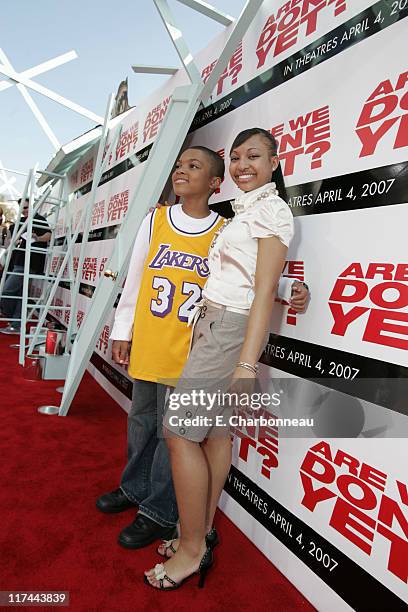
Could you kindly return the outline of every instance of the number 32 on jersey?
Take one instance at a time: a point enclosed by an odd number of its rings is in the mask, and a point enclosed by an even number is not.
[[[152,283],[152,288],[158,291],[156,297],[151,299],[150,306],[150,310],[154,316],[163,317],[167,316],[172,311],[176,289],[176,285],[171,282],[168,278],[154,275]],[[181,294],[187,296],[184,302],[178,307],[178,317],[180,321],[187,322],[189,314],[195,303],[201,299],[201,287],[195,283],[184,281],[181,288]]]

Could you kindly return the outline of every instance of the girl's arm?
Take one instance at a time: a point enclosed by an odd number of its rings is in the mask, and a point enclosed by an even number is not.
[[[287,247],[275,236],[258,239],[258,249],[255,279],[255,296],[250,311],[247,330],[239,361],[248,363],[252,365],[256,364],[263,346],[265,335],[269,330],[270,320],[275,298],[278,283],[284,264],[287,251]],[[254,377],[254,374],[247,369],[237,367],[234,378]]]

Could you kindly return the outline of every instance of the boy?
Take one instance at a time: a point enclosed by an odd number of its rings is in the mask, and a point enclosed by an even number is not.
[[[138,512],[132,524],[124,528],[119,536],[119,543],[126,548],[141,548],[158,539],[170,539],[175,536],[178,514],[166,441],[156,431],[162,419],[167,387],[158,381],[179,378],[188,354],[191,330],[187,325],[189,310],[199,299],[208,274],[207,254],[215,233],[223,223],[223,218],[208,208],[208,199],[220,185],[224,176],[224,162],[219,155],[207,148],[197,146],[184,151],[177,162],[172,178],[174,192],[183,199],[184,203],[157,209],[143,220],[137,235],[126,281],[116,312],[111,338],[113,359],[118,363],[129,365],[129,373],[134,378],[133,399],[128,418],[128,461],[121,478],[120,488],[101,496],[97,501],[98,510],[108,513],[116,513],[138,505]],[[307,292],[298,282],[298,293],[301,297],[300,307],[306,302]]]

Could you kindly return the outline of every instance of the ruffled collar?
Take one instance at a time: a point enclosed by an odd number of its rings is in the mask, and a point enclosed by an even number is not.
[[[236,198],[235,201],[231,201],[232,208],[235,214],[238,214],[246,210],[251,207],[257,202],[270,197],[279,195],[279,193],[274,182],[271,182],[250,192],[244,193]]]

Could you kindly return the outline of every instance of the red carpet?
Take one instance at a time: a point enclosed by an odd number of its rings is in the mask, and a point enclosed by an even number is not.
[[[216,551],[216,567],[209,573],[204,590],[197,589],[195,578],[178,591],[171,593],[156,592],[144,585],[142,579],[143,570],[159,561],[153,545],[140,551],[128,551],[117,545],[116,540],[119,530],[133,519],[133,510],[120,515],[103,515],[95,509],[97,495],[116,487],[125,458],[126,415],[88,374],[84,379],[68,417],[46,416],[36,413],[40,404],[58,404],[62,395],[56,392],[58,381],[28,381],[23,378],[23,370],[18,364],[18,351],[8,347],[19,337],[0,334],[0,387],[2,452],[1,457],[1,528],[0,590],[62,590],[70,592],[70,609],[77,611],[191,610],[214,611],[228,609],[236,611],[282,611],[314,609],[244,536],[219,512],[216,522],[222,542]]]

